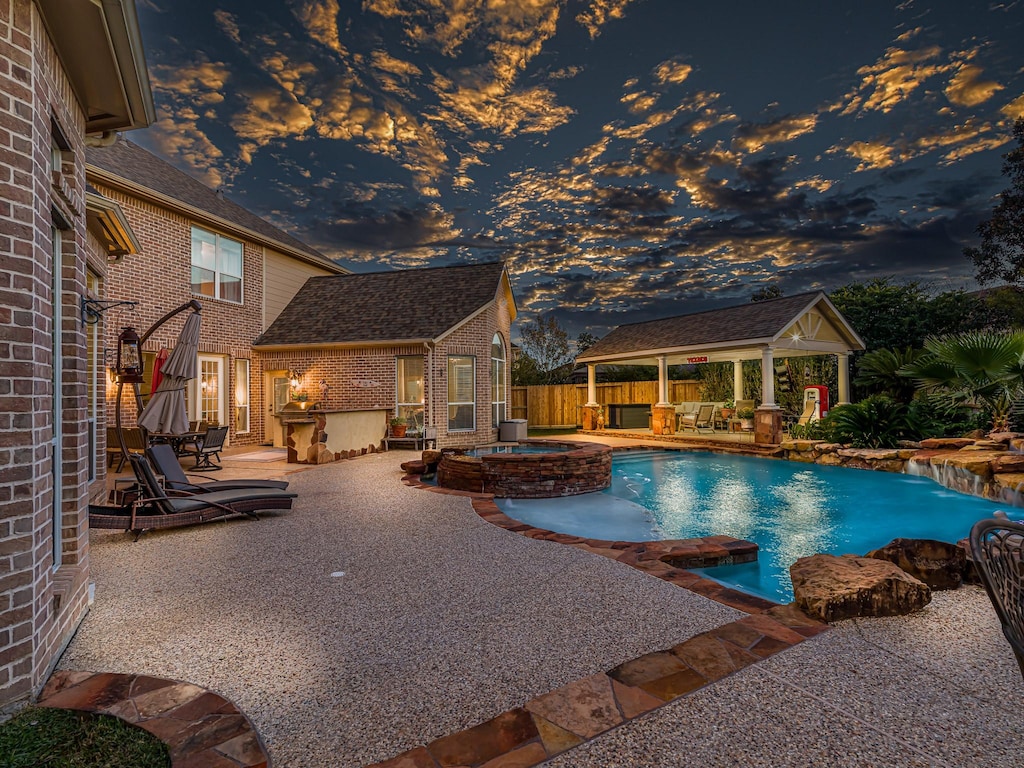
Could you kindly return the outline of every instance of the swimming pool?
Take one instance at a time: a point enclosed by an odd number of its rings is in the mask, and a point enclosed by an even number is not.
[[[954,542],[967,536],[973,523],[1000,508],[994,502],[953,492],[927,478],[707,452],[616,452],[612,464],[612,485],[608,490],[567,499],[496,499],[503,513],[536,527],[597,539],[640,541],[696,537],[722,534],[756,542],[760,549],[757,563],[704,569],[701,574],[744,591],[783,603],[793,599],[788,567],[799,557],[820,553],[861,555],[898,537],[925,538]]]

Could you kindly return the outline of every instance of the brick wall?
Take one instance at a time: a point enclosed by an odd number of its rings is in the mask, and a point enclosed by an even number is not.
[[[299,391],[305,393],[310,404],[320,400],[319,382],[325,380],[329,388],[327,407],[350,409],[381,407],[395,408],[396,402],[396,356],[424,355],[426,424],[437,426],[438,447],[477,445],[495,441],[498,429],[491,426],[491,342],[496,331],[503,336],[506,352],[506,398],[510,390],[510,314],[503,290],[499,290],[497,302],[460,326],[439,342],[433,351],[423,346],[372,347],[344,349],[326,348],[280,351],[256,351],[253,378],[263,382],[269,373],[296,370],[301,374]],[[474,355],[476,360],[476,430],[448,433],[448,393],[447,368],[449,355]],[[265,406],[258,415],[261,425],[270,417]]]
[[[263,246],[227,232],[217,232],[243,242],[243,304],[238,304],[191,293],[191,231],[193,224],[211,232],[218,230],[95,179],[89,179],[97,191],[120,204],[141,246],[141,254],[128,255],[108,268],[107,293],[110,298],[139,301],[134,311],[118,310],[107,314],[106,343],[112,365],[121,326],[132,325],[141,335],[166,313],[195,298],[203,305],[199,353],[222,356],[226,393],[225,421],[229,426],[229,440],[232,445],[259,444],[264,437],[254,417],[261,412],[262,378],[255,375],[255,365],[250,363],[250,432],[236,435],[234,413],[235,359],[252,359],[251,344],[262,331],[263,277]],[[156,352],[162,347],[173,348],[187,314],[183,312],[162,326],[147,342],[145,351]],[[126,388],[122,400],[122,424],[135,424],[135,404],[130,388]],[[116,386],[108,389],[108,421],[113,425]]]
[[[0,378],[0,587],[0,708],[13,705],[36,691],[86,610],[88,559],[86,508],[88,493],[85,334],[78,319],[78,301],[85,288],[86,244],[82,134],[85,122],[34,4],[26,0],[0,0],[0,362],[6,375]],[[53,401],[59,395],[63,439],[57,453],[61,468],[62,566],[54,570],[53,481],[51,454],[55,432]],[[60,276],[60,303],[63,314],[58,352],[64,368],[58,393],[53,388],[54,354],[54,269]],[[60,125],[71,147],[64,153],[59,182],[55,184],[50,175],[51,119]],[[70,226],[62,235],[61,258],[54,263],[51,209],[57,209]]]

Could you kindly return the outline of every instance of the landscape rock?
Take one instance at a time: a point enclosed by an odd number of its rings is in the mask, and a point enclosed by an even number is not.
[[[906,573],[892,562],[850,555],[839,556],[818,554],[798,559],[790,568],[796,605],[810,617],[828,622],[857,617],[903,615],[918,610],[931,601],[931,590],[927,585]]]
[[[421,475],[426,471],[426,467],[423,461],[416,460],[405,462],[400,464],[400,468],[410,475]]]
[[[974,440],[970,438],[961,438],[944,437],[940,438],[929,438],[921,441],[921,448],[926,449],[950,449],[957,450],[966,446],[974,443]]]
[[[997,442],[1009,444],[1015,439],[1021,437],[1021,434],[1016,432],[1006,431],[1008,432],[993,432],[988,435],[988,439]]]
[[[1005,443],[992,440],[978,440],[971,445],[961,448],[960,451],[1004,451],[1008,448]]]
[[[895,564],[906,573],[916,578],[935,590],[956,589],[962,584],[966,563],[966,553],[959,546],[936,540],[897,538],[888,544],[864,555],[868,557],[888,561]]]
[[[992,461],[992,471],[997,474],[1010,473],[1024,473],[1024,455],[1015,453],[1007,453],[1006,455],[1002,455]]]

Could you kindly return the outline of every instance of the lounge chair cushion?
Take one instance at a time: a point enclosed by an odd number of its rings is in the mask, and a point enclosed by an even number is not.
[[[298,494],[272,489],[264,489],[246,490],[223,490],[187,497],[168,497],[167,502],[175,513],[192,511],[208,507],[212,503],[230,506],[232,502],[241,501],[253,502],[264,501],[275,503],[296,498]]]

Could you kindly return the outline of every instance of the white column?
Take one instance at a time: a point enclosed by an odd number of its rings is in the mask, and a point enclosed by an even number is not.
[[[655,407],[666,407],[670,405],[668,397],[668,392],[667,357],[661,354],[658,358],[659,386],[658,390],[659,394],[659,401]]]
[[[777,408],[774,398],[774,356],[772,348],[768,347],[762,351],[762,403],[760,407],[765,408]]]
[[[840,353],[836,355],[838,372],[838,398],[835,405],[840,405],[849,404],[850,400],[849,367],[849,353]]]
[[[733,361],[734,369],[734,403],[744,398],[743,383],[742,360],[738,359]]]
[[[596,364],[587,364],[587,394],[588,400],[585,405],[588,407],[595,407],[599,405],[596,399]]]

